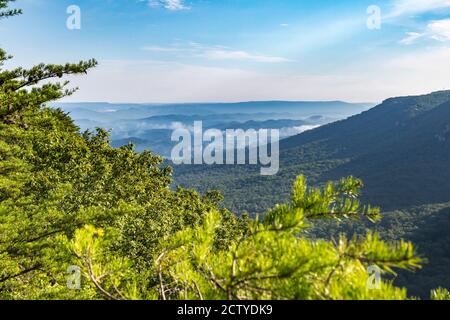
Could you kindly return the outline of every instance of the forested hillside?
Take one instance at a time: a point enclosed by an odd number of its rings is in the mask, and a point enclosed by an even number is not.
[[[450,286],[450,276],[448,266],[450,262],[450,235],[448,231],[450,224],[450,202],[406,208],[384,213],[383,218],[378,224],[343,221],[339,223],[315,222],[315,226],[308,234],[314,238],[332,239],[337,237],[343,232],[350,234],[364,234],[367,229],[376,230],[384,240],[393,241],[400,239],[405,239],[414,243],[420,255],[427,259],[422,269],[411,275],[406,272],[401,272],[394,279],[397,285],[407,287],[410,294],[420,297],[426,298],[430,290],[438,285]]]
[[[66,81],[58,84],[57,80],[67,75],[82,75],[98,64],[95,60],[63,65],[41,64],[30,69],[20,68],[6,70],[3,63],[12,58],[0,49],[0,299],[104,299],[115,300],[138,299],[226,299],[230,300],[265,299],[408,299],[407,291],[385,280],[373,282],[368,270],[375,267],[384,275],[394,275],[396,270],[417,271],[424,262],[409,241],[382,241],[377,233],[368,231],[362,236],[349,238],[342,234],[335,242],[305,236],[311,222],[323,219],[338,221],[346,219],[377,221],[381,218],[379,209],[358,202],[363,182],[350,176],[319,189],[309,186],[304,176],[295,177],[290,197],[257,219],[237,215],[219,207],[222,196],[214,192],[201,195],[195,191],[179,188],[171,191],[171,169],[163,165],[160,157],[149,152],[137,153],[131,144],[117,149],[110,146],[108,135],[104,130],[80,133],[67,113],[46,107],[46,103],[74,93]],[[12,0],[0,0],[0,18],[18,15],[20,10],[7,10]],[[440,289],[431,293],[434,299],[449,299],[448,290]]]
[[[248,167],[223,166],[211,167],[176,167],[176,181],[183,185],[194,187],[200,190],[217,189],[225,193],[227,206],[240,212],[247,211],[251,213],[260,212],[276,203],[284,200],[289,194],[293,175],[304,174],[317,184],[351,174],[363,179],[366,183],[363,198],[388,210],[423,204],[445,202],[449,200],[448,191],[450,187],[450,170],[447,159],[450,155],[450,91],[443,91],[424,96],[396,98],[388,99],[380,105],[361,114],[304,133],[281,141],[280,164],[280,173],[275,177],[260,177],[256,168]],[[250,192],[253,196],[242,201],[243,190]]]
[[[447,203],[450,199],[450,168],[447,163],[450,158],[450,90],[427,95],[395,98],[388,99],[378,106],[361,114],[304,133],[281,141],[280,172],[276,177],[261,177],[256,169],[248,166],[225,166],[188,168],[183,166],[175,167],[175,178],[178,183],[201,190],[217,189],[225,195],[225,206],[239,212],[247,211],[254,215],[289,197],[292,177],[303,173],[316,185],[351,174],[363,180],[365,185],[361,199],[382,207],[389,221],[397,221],[393,224],[385,222],[376,228],[388,239],[408,238],[417,244],[421,254],[430,259],[420,277],[413,279],[402,275],[398,282],[411,288],[415,294],[425,296],[436,280],[450,279],[448,264],[450,249],[447,244],[447,232],[450,228],[450,218],[440,203]],[[321,236],[329,238],[334,226],[322,227]],[[352,226],[347,224],[338,231],[354,231]]]

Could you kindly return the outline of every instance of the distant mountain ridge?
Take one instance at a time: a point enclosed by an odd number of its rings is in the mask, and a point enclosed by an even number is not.
[[[201,103],[167,104],[145,104],[113,103],[63,103],[57,102],[52,105],[74,114],[75,118],[79,118],[79,114],[83,111],[92,116],[93,113],[101,113],[106,117],[114,117],[116,119],[136,119],[159,115],[167,115],[172,114],[181,115],[243,113],[264,113],[268,112],[291,113],[300,116],[315,114],[322,115],[334,114],[338,112],[342,115],[349,115],[368,109],[374,105],[370,103],[350,103],[338,101],[258,101],[256,102],[222,103]]]
[[[297,102],[270,101],[264,102],[177,104],[122,104],[100,103],[55,103],[53,107],[58,107],[69,113],[79,127],[81,131],[94,130],[98,127],[110,130],[113,146],[118,147],[133,141],[138,151],[149,149],[166,157],[170,156],[171,150],[175,145],[171,140],[171,132],[179,127],[189,128],[193,127],[195,121],[202,121],[204,129],[213,128],[222,130],[231,129],[281,129],[281,134],[283,138],[290,136],[311,128],[344,118],[350,115],[366,110],[369,106],[364,104],[354,104],[336,101],[326,102]]]
[[[428,95],[394,98],[388,99],[375,108],[345,120],[330,124],[294,137],[289,138],[281,142],[281,149],[285,152],[290,149],[307,149],[313,143],[319,141],[322,149],[326,149],[333,158],[348,159],[346,163],[322,174],[321,181],[350,174],[360,177],[366,182],[366,193],[369,200],[380,203],[389,209],[395,209],[407,206],[450,201],[450,169],[447,162],[450,157],[450,91],[440,91]],[[410,191],[407,197],[393,197],[396,190]]]
[[[315,184],[349,175],[353,175],[363,179],[366,185],[364,199],[389,210],[415,205],[450,201],[450,167],[447,162],[450,157],[450,91],[441,91],[426,95],[394,98],[388,99],[374,108],[343,120],[328,124],[313,130],[282,140],[280,144],[280,172],[278,176],[269,178],[259,177],[256,171],[249,167],[223,168],[219,166],[215,167],[181,168],[176,173],[177,181],[184,185],[192,186],[203,190],[218,188],[225,192],[228,207],[240,211],[261,212],[264,208],[280,202],[289,196],[292,179],[299,174],[306,174]],[[238,201],[245,188],[245,193],[251,193],[253,197],[244,201]],[[202,175],[203,183],[196,183],[195,174]],[[208,172],[215,178],[210,180]]]
[[[425,298],[436,285],[450,286],[450,105],[450,91],[441,91],[426,95],[392,98],[369,110],[343,120],[332,123],[280,141],[280,173],[276,176],[263,178],[255,168],[247,166],[175,166],[175,183],[203,191],[214,189],[221,191],[225,197],[224,206],[238,212],[262,213],[274,204],[284,202],[290,195],[292,181],[296,175],[305,174],[312,183],[319,185],[327,181],[351,175],[361,178],[365,184],[362,201],[382,207],[384,218],[379,225],[364,221],[332,222],[312,222],[316,226],[309,235],[324,238],[337,238],[340,233],[344,232],[351,236],[355,234],[364,234],[367,229],[376,229],[384,240],[397,240],[404,238],[413,241],[419,251],[429,261],[422,270],[412,275],[401,271],[394,281],[399,285],[407,287],[412,294]]]

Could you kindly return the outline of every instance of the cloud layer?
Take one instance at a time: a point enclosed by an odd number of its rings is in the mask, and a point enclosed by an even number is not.
[[[183,54],[184,57],[188,56],[192,58],[199,58],[218,61],[221,60],[242,61],[266,63],[275,63],[290,62],[291,60],[282,57],[259,54],[252,53],[241,50],[235,50],[227,47],[219,46],[206,46],[196,43],[191,43],[186,46],[171,46],[167,47],[155,46],[146,46],[141,49],[151,53],[163,53],[167,55],[172,54]]]
[[[337,70],[314,74],[295,74],[269,73],[261,71],[251,71],[238,68],[211,67],[170,62],[146,61],[101,61],[100,67],[94,70],[88,77],[73,78],[73,86],[79,86],[81,90],[71,97],[71,101],[150,102],[230,102],[260,100],[342,100],[356,102],[366,101],[376,102],[392,96],[420,94],[449,88],[448,74],[442,70],[450,70],[450,48],[440,47],[401,55],[383,62],[371,65],[363,64],[349,68],[342,66],[342,70]]]
[[[393,8],[389,14],[384,18],[394,18],[407,15],[411,15],[423,13],[445,8],[450,8],[450,0],[394,0]]]
[[[405,38],[400,41],[401,44],[409,45],[414,43],[418,40],[424,38],[431,39],[442,42],[450,41],[450,19],[445,19],[441,20],[436,20],[429,22],[423,32],[408,32]]]
[[[162,6],[168,10],[174,11],[185,10],[189,9],[189,7],[185,5],[183,0],[148,0],[149,5],[152,7],[158,7]]]

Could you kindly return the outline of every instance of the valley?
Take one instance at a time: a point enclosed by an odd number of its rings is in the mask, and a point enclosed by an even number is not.
[[[428,95],[391,98],[372,108],[368,105],[354,105],[339,103],[285,103],[279,102],[230,104],[146,106],[100,104],[88,111],[90,120],[86,121],[85,106],[66,104],[58,106],[71,113],[81,130],[94,129],[94,124],[111,128],[112,146],[119,147],[132,142],[138,151],[152,150],[167,157],[177,142],[170,141],[173,131],[177,129],[191,131],[195,120],[203,121],[205,129],[217,129],[224,132],[228,129],[257,130],[263,128],[279,129],[282,133],[280,144],[280,168],[278,174],[271,176],[261,176],[259,168],[249,165],[178,165],[167,160],[168,164],[174,167],[174,186],[192,188],[204,193],[211,190],[218,190],[224,197],[223,206],[239,214],[247,213],[254,216],[289,198],[295,177],[301,174],[306,175],[311,183],[319,186],[329,181],[352,175],[363,180],[365,185],[361,196],[363,202],[383,208],[384,218],[380,224],[354,221],[343,223],[315,222],[309,236],[329,239],[337,237],[341,231],[350,234],[362,234],[367,229],[375,229],[387,240],[407,239],[414,242],[428,262],[415,279],[408,272],[401,272],[395,281],[400,285],[408,287],[413,294],[426,298],[437,283],[450,286],[450,273],[446,267],[450,259],[450,248],[446,245],[450,226],[449,204],[450,172],[448,165],[450,152],[450,91],[440,91]]]
[[[436,278],[450,286],[450,272],[448,268],[450,249],[447,243],[450,227],[449,203],[450,195],[450,133],[448,129],[450,122],[450,91],[443,91],[427,95],[395,98],[389,99],[370,110],[281,141],[280,146],[280,173],[273,177],[262,177],[250,167],[197,166],[175,166],[175,180],[177,184],[198,189],[204,192],[211,189],[221,191],[225,197],[224,206],[240,213],[248,212],[252,215],[263,212],[275,204],[286,200],[291,194],[291,185],[296,175],[305,174],[315,185],[322,185],[327,181],[351,175],[363,179],[365,186],[362,196],[362,201],[382,208],[385,217],[379,225],[356,222],[339,224],[318,222],[312,234],[325,238],[335,238],[341,232],[361,234],[367,229],[376,229],[388,240],[409,239],[417,245],[421,254],[428,259],[428,263],[419,274],[421,279],[413,283],[408,273],[401,273],[397,281],[408,288],[415,294],[422,297],[428,296]]]

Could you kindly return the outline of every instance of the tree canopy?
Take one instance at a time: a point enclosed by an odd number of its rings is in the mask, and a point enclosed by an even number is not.
[[[69,116],[60,110],[48,107],[47,103],[73,93],[66,82],[51,81],[69,75],[83,74],[98,64],[95,60],[63,65],[42,64],[29,69],[3,70],[4,62],[11,58],[1,49],[0,54],[0,299],[318,299],[408,299],[406,290],[394,287],[391,282],[381,280],[374,289],[370,284],[371,276],[367,269],[375,266],[383,273],[394,273],[397,268],[412,270],[419,268],[423,260],[416,253],[411,242],[382,242],[377,234],[368,231],[366,236],[349,239],[343,235],[333,241],[313,240],[308,237],[308,227],[318,219],[368,219],[375,222],[380,218],[379,209],[361,205],[358,199],[363,183],[351,176],[320,188],[309,187],[304,176],[297,177],[293,188],[291,201],[277,206],[254,219],[244,216],[239,217],[220,206],[222,198],[217,192],[199,193],[181,188],[171,189],[172,169],[163,165],[163,159],[149,151],[137,153],[132,145],[116,149],[110,146],[107,132],[103,130],[81,133]],[[10,0],[0,0],[1,18],[21,14],[20,10],[9,9]],[[435,299],[447,298],[449,293],[442,288],[432,293]],[[69,285],[80,271],[79,287]]]

